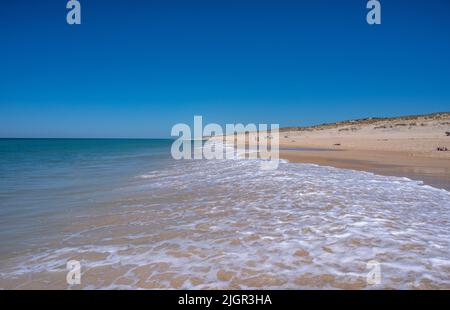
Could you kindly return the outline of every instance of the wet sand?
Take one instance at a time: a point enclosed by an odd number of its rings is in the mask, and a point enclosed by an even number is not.
[[[280,151],[280,157],[294,163],[310,163],[325,166],[371,172],[381,175],[407,177],[411,179],[423,181],[425,184],[450,191],[450,159],[446,158],[437,158],[421,156],[414,156],[407,152],[362,150],[309,150],[305,149],[299,150],[284,150],[283,147]]]

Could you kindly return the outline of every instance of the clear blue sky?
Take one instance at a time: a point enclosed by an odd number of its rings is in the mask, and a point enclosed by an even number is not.
[[[203,115],[205,122],[279,123],[283,126],[302,125],[373,116],[390,116],[450,110],[450,0],[382,0],[382,26],[369,26],[366,22],[366,0],[316,0],[312,1],[180,0],[120,0],[80,0],[82,7],[82,24],[78,26],[66,25],[66,0],[50,1],[15,0],[0,2],[0,137],[169,137],[172,125],[181,122],[192,123],[193,115]]]

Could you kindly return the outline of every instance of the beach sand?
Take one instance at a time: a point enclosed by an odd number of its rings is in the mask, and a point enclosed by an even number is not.
[[[450,159],[419,156],[414,156],[407,152],[389,151],[346,150],[338,151],[331,151],[327,150],[321,151],[309,151],[305,150],[299,151],[285,150],[287,151],[280,150],[280,157],[289,160],[290,162],[305,163],[311,163],[326,166],[330,166],[338,168],[350,169],[371,172],[380,175],[385,175],[407,177],[414,180],[420,180],[429,185],[439,188],[443,188],[450,191]]]
[[[280,128],[280,157],[291,162],[316,164],[326,166],[372,172],[376,174],[406,177],[416,180],[420,180],[429,185],[450,190],[450,136],[446,135],[450,130],[450,113],[435,113],[435,114],[389,118],[372,118],[306,127]],[[438,147],[448,148],[449,151],[437,151]],[[254,134],[250,132],[249,136],[250,140]]]
[[[280,133],[280,156],[293,162],[311,163],[342,168],[367,171],[383,175],[403,176],[422,181],[433,186],[450,190],[450,151],[437,151],[437,147],[445,147],[450,150],[450,137],[445,133],[450,131],[450,113],[439,113],[439,114],[381,119],[369,119],[331,124],[305,128],[292,128],[282,129]],[[295,148],[322,148],[327,150],[320,151],[285,150]]]

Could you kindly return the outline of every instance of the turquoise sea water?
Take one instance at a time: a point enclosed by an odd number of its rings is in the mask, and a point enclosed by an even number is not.
[[[137,175],[162,167],[171,161],[170,148],[172,140],[153,139],[0,139],[0,244],[0,256],[50,237],[60,229],[72,215],[86,211],[104,201],[109,200],[115,195],[115,191],[129,182]]]

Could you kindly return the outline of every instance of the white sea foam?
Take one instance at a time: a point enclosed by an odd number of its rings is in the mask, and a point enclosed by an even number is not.
[[[450,193],[406,178],[381,176],[370,173],[304,164],[280,163],[278,170],[261,171],[258,160],[242,160],[179,161],[162,169],[147,172],[139,176],[133,184],[124,188],[122,200],[110,204],[104,216],[91,217],[92,224],[85,224],[88,216],[77,219],[65,234],[65,239],[59,243],[4,262],[0,272],[3,279],[20,277],[24,274],[63,271],[67,260],[76,256],[81,260],[85,275],[101,266],[124,269],[110,280],[100,283],[85,283],[83,288],[146,288],[151,287],[200,288],[315,288],[372,288],[365,284],[366,263],[374,259],[381,264],[383,282],[375,288],[414,288],[432,285],[443,287],[450,287]],[[219,269],[229,273],[230,278],[218,276]],[[185,279],[174,281],[184,275]],[[99,256],[92,259],[92,253]]]

